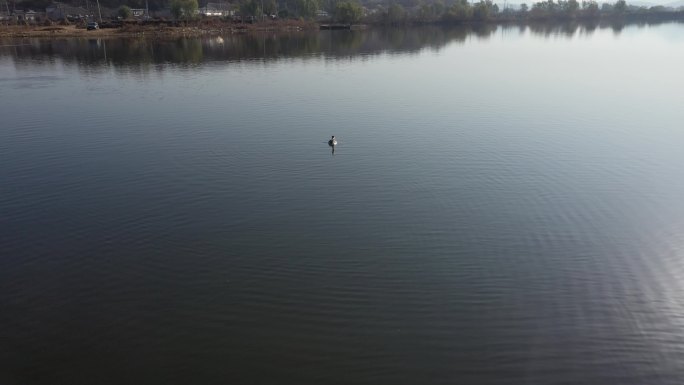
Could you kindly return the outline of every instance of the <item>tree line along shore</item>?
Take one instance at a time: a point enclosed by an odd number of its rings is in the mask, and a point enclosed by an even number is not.
[[[435,24],[449,25],[487,23],[523,23],[538,22],[551,23],[612,21],[620,23],[643,22],[684,21],[684,7],[675,8],[662,6],[642,7],[629,5],[625,0],[601,3],[593,0],[548,0],[529,4],[501,5],[490,0],[471,2],[467,0],[401,0],[374,6],[354,0],[240,0],[236,4],[220,3],[204,3],[201,7],[197,0],[170,0],[161,11],[150,10],[149,2],[158,0],[147,0],[146,8],[132,8],[126,3],[114,9],[103,6],[93,7],[86,1],[88,8],[78,8],[84,13],[74,14],[62,13],[58,20],[36,12],[29,18],[29,11],[23,10],[24,19],[16,10],[18,5],[35,5],[42,0],[15,0],[14,15],[7,2],[4,14],[0,13],[0,37],[45,36],[120,36],[145,34],[154,36],[197,35],[223,33],[238,33],[258,31],[285,31],[314,30],[331,25],[352,29],[356,26],[401,26]],[[90,21],[100,22],[97,30],[86,30],[86,24]],[[220,11],[215,14],[208,13],[209,6]],[[142,0],[128,0],[136,7]],[[101,0],[111,6],[112,0]]]

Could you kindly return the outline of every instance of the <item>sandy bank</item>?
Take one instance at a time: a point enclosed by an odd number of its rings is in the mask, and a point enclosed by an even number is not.
[[[318,24],[291,20],[285,21],[273,21],[255,24],[248,24],[221,22],[204,23],[200,22],[174,26],[163,24],[150,24],[146,25],[136,24],[127,24],[119,28],[105,28],[87,31],[84,26],[74,25],[56,25],[50,26],[34,25],[0,26],[0,38],[23,37],[36,37],[55,38],[68,37],[91,38],[120,37],[148,37],[153,38],[176,37],[192,37],[208,35],[217,35],[233,33],[276,32],[291,32],[307,30],[318,30]]]

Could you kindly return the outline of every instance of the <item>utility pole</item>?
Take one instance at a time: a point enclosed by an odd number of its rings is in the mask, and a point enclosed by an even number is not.
[[[102,18],[101,11],[100,7],[99,0],[97,0],[97,4],[98,10],[99,20],[101,24],[102,22]]]
[[[13,6],[13,11],[10,11],[9,4],[9,0],[5,0],[6,7],[7,11],[7,22],[9,26],[10,20],[13,20],[13,24],[17,25],[18,24],[18,20],[16,17],[16,1]]]

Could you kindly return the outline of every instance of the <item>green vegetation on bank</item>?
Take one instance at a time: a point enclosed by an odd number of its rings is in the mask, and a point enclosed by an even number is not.
[[[72,6],[95,11],[95,3],[111,12],[103,12],[103,16],[142,20],[140,14],[132,15],[132,9],[146,9],[144,19],[159,18],[181,20],[208,18],[226,21],[257,22],[269,19],[289,19],[350,24],[358,23],[392,25],[417,24],[449,24],[485,22],[567,21],[571,20],[622,19],[629,21],[647,21],[684,20],[684,7],[676,9],[661,6],[645,7],[630,6],[625,0],[599,3],[595,0],[552,0],[510,5],[502,0],[496,3],[491,0],[470,1],[466,0],[233,0],[229,2],[222,0],[63,0]],[[54,3],[50,0],[9,0],[7,9],[44,9]],[[206,11],[209,4],[221,6],[221,16],[210,16]]]
[[[412,23],[445,23],[519,21],[563,21],[579,19],[624,18],[632,20],[666,20],[675,19],[684,20],[684,9],[676,10],[658,6],[648,8],[644,7],[629,6],[625,0],[618,0],[613,3],[608,2],[600,3],[594,0],[549,0],[526,4],[504,6],[489,0],[470,1],[466,0],[394,0],[379,2],[368,0],[361,2],[353,0],[240,0],[239,13],[244,16],[276,15],[281,18],[295,18],[325,22],[381,24],[398,25]]]
[[[131,8],[126,5],[122,5],[118,10],[117,12],[118,16],[122,18],[123,19],[129,19],[132,15],[132,13]]]
[[[504,7],[490,0],[482,0],[471,2],[464,0],[443,1],[438,0],[430,2],[424,2],[409,8],[395,2],[385,9],[367,16],[365,21],[389,24],[424,23],[443,23],[447,24],[481,22],[500,22],[555,21],[564,22],[574,20],[619,19],[632,21],[641,20],[684,20],[684,9],[677,10],[660,7],[641,7],[629,6],[625,0],[618,0],[614,3],[599,3],[593,0],[585,0],[581,2],[574,0],[549,0],[528,4],[523,4]]]
[[[192,19],[196,14],[199,6],[197,0],[171,0],[170,5],[170,11],[175,19]]]

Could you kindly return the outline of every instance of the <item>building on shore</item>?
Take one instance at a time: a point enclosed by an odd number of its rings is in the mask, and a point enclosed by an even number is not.
[[[204,16],[212,17],[233,16],[234,12],[232,5],[227,2],[218,2],[220,3],[212,2],[208,2],[204,7],[200,7],[199,13]]]

